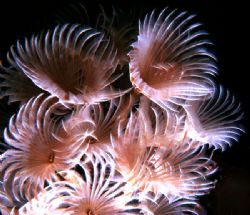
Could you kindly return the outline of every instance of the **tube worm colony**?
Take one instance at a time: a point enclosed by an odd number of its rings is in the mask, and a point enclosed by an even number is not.
[[[10,103],[20,102],[20,110],[9,119],[9,126],[3,131],[4,141],[1,145],[5,149],[1,156],[0,193],[0,209],[2,214],[84,214],[88,215],[129,214],[161,215],[166,214],[203,214],[204,212],[198,201],[199,196],[207,194],[216,185],[213,176],[217,168],[212,156],[214,150],[224,150],[238,139],[243,130],[240,124],[242,117],[241,108],[229,91],[215,83],[217,72],[215,56],[209,50],[210,42],[201,24],[194,21],[194,16],[184,12],[166,8],[158,13],[154,11],[146,15],[139,23],[139,31],[129,22],[119,21],[119,13],[114,13],[110,19],[103,10],[93,28],[78,24],[59,24],[54,28],[25,40],[11,47],[7,57],[10,65],[6,67],[1,65],[0,81],[1,97],[6,97]],[[132,88],[118,90],[115,84],[125,72],[129,73]]]

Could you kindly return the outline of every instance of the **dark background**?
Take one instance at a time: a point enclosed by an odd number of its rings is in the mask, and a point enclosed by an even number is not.
[[[106,9],[110,9],[112,4],[126,10],[133,7],[137,11],[142,11],[149,12],[155,8],[162,9],[167,6],[188,11],[197,15],[197,19],[204,24],[204,28],[210,33],[210,37],[215,45],[214,50],[218,58],[219,75],[218,81],[231,91],[242,104],[245,115],[245,126],[248,133],[249,123],[249,116],[250,82],[248,77],[250,60],[249,47],[250,36],[248,30],[250,30],[248,6],[240,1],[230,1],[194,0],[167,0],[163,1],[157,0],[151,0],[150,2],[131,0],[102,1],[92,0],[90,1],[82,1],[87,8],[89,13],[96,14],[100,2]],[[216,153],[214,157],[220,168],[216,189],[209,195],[201,199],[202,204],[209,214],[224,215],[250,215],[250,150],[249,135],[243,135],[239,143],[235,144],[225,152],[221,153]],[[25,1],[9,1],[0,4],[0,59],[4,62],[8,50],[11,45],[15,44],[18,39],[22,40],[25,36],[29,36],[35,32],[39,33],[42,29],[46,29],[55,25],[56,14],[61,10],[65,9],[71,3],[81,1],[32,1],[32,3]],[[0,115],[2,121],[3,116]]]

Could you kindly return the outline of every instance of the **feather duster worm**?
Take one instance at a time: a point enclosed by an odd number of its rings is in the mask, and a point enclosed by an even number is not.
[[[200,24],[192,22],[194,16],[187,16],[186,12],[178,13],[174,10],[169,12],[165,9],[156,17],[154,12],[146,16],[143,22],[140,22],[138,40],[132,44],[133,49],[129,52],[130,60],[129,66],[130,68],[130,80],[137,90],[148,97],[163,108],[174,109],[176,104],[183,104],[187,100],[197,100],[213,93],[213,83],[210,76],[216,75],[216,67],[214,64],[214,56],[204,48],[211,43],[203,37],[208,33],[199,30]]]
[[[23,214],[31,214],[36,212],[38,203],[40,207],[44,207],[45,204],[51,213],[60,212],[55,214],[72,214],[76,215],[85,214],[101,214],[106,215],[115,214],[127,214],[125,210],[130,210],[132,206],[126,205],[131,201],[131,197],[123,194],[124,183],[114,182],[115,171],[114,164],[111,160],[107,161],[97,155],[95,157],[91,157],[88,163],[80,163],[80,168],[84,173],[84,177],[73,170],[60,173],[65,180],[66,181],[56,182],[46,189],[49,190],[44,194],[46,198],[45,202],[41,199],[43,201],[35,201],[33,206],[32,202],[24,206],[20,211],[29,211]]]
[[[202,101],[195,101],[186,106],[185,109],[187,113],[186,131],[188,136],[194,140],[198,141],[202,144],[208,144],[216,149],[220,149],[224,151],[228,145],[230,146],[233,141],[238,141],[239,137],[244,130],[239,122],[243,117],[240,104],[236,102],[235,97],[231,95],[229,91],[224,89],[220,86],[215,93],[212,98]]]
[[[90,28],[85,28],[78,25],[59,25],[52,31],[37,36],[33,36],[29,42],[27,38],[23,47],[18,41],[16,49],[12,47],[9,58],[12,64],[17,66],[39,87],[57,97],[63,102],[77,104],[96,103],[120,96],[122,92],[115,92],[110,85],[113,82],[120,76],[112,76],[117,66],[116,51],[110,41],[104,39],[104,35]]]
[[[105,152],[110,152],[110,134],[116,135],[116,129],[119,124],[126,124],[129,113],[133,105],[134,100],[133,96],[124,95],[123,97],[117,98],[105,103],[101,104],[82,106],[78,107],[72,114],[64,123],[65,130],[71,130],[71,135],[72,133],[80,138],[85,139],[82,147],[88,147],[86,154],[90,155],[98,152],[104,156],[108,154]],[[86,134],[89,136],[86,139]]]
[[[17,199],[23,198],[24,196],[30,199],[36,195],[44,186],[44,182],[51,182],[57,178],[56,172],[59,170],[69,169],[75,166],[82,155],[85,151],[79,150],[83,141],[82,140],[63,132],[61,127],[57,123],[55,119],[53,119],[52,115],[55,110],[61,106],[54,97],[45,98],[42,94],[37,97],[32,99],[26,104],[21,107],[17,115],[11,118],[8,130],[5,130],[5,140],[12,148],[8,150],[4,153],[1,165],[2,176],[1,179],[4,187],[11,183],[12,190],[10,191],[10,195],[14,195]]]
[[[206,179],[215,172],[214,163],[205,155],[205,151],[203,147],[199,147],[198,143],[185,138],[185,136],[180,140],[172,138],[172,136],[165,133],[149,132],[149,128],[144,126],[149,124],[143,120],[140,114],[136,116],[132,115],[124,132],[118,132],[120,135],[116,138],[112,138],[113,149],[114,153],[113,154],[117,170],[121,175],[123,180],[129,183],[128,189],[137,190],[144,192],[153,191],[151,192],[159,191],[166,196],[172,195],[181,197],[192,198],[206,193],[214,187],[214,183]],[[158,124],[156,128],[160,127]]]

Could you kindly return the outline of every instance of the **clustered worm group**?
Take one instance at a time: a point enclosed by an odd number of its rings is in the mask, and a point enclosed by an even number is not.
[[[77,24],[59,24],[49,30],[32,36],[11,47],[7,56],[8,66],[1,65],[0,78],[0,97],[12,104],[18,104],[19,111],[9,119],[9,125],[3,132],[2,153],[0,159],[0,210],[2,214],[57,215],[98,215],[133,214],[156,215],[205,214],[204,210],[199,203],[199,197],[209,193],[215,186],[215,174],[217,167],[211,156],[215,150],[223,151],[234,142],[238,141],[239,137],[244,130],[241,125],[242,113],[240,105],[226,88],[218,84],[216,78],[218,74],[215,57],[211,50],[211,42],[207,39],[208,33],[202,29],[202,25],[196,22],[194,16],[186,12],[166,8],[159,12],[155,10],[139,21],[139,26],[135,28],[129,18],[122,21],[116,11],[110,18],[103,10],[92,27],[85,18]],[[130,82],[125,79],[128,74]],[[119,84],[127,86],[122,88]]]

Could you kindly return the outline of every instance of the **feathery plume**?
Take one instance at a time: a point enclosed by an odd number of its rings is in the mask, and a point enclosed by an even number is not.
[[[72,25],[66,24],[57,26],[52,30],[37,36],[33,36],[29,42],[27,38],[23,47],[18,41],[16,48],[12,47],[10,51],[9,60],[12,64],[18,67],[40,88],[59,98],[62,102],[74,104],[83,104],[88,103],[92,104],[108,100],[120,96],[123,92],[115,92],[110,85],[121,75],[112,76],[117,66],[116,51],[112,43],[108,40],[104,39],[104,35],[91,28],[86,28],[79,25]]]
[[[134,100],[133,96],[128,96],[124,95],[124,96],[114,99],[108,102],[92,105],[78,107],[69,118],[65,121],[64,126],[68,133],[73,133],[81,138],[85,139],[83,146],[84,147],[88,146],[88,149],[86,153],[90,155],[97,152],[97,151],[105,157],[109,151],[110,153],[110,136],[111,134],[115,135],[116,129],[119,124],[126,124],[130,110],[131,110]],[[86,138],[86,132],[89,136]]]
[[[129,66],[130,68],[130,80],[137,90],[148,97],[163,108],[168,109],[176,109],[175,105],[184,104],[186,100],[197,100],[213,93],[213,83],[211,77],[216,74],[216,67],[214,64],[214,57],[206,48],[207,45],[211,44],[205,37],[207,33],[198,29],[202,25],[198,23],[193,23],[193,15],[188,16],[186,12],[169,11],[165,8],[157,17],[154,11],[146,16],[144,21],[139,23],[139,31],[138,40],[132,44],[133,49],[129,52],[130,60]]]
[[[131,197],[123,194],[124,183],[114,182],[115,171],[114,164],[111,160],[107,161],[97,155],[95,157],[91,157],[88,163],[80,163],[79,167],[84,174],[84,176],[79,174],[73,170],[66,171],[62,173],[62,177],[66,180],[60,182],[56,182],[47,188],[46,197],[47,198],[46,202],[39,205],[47,205],[53,213],[55,208],[61,214],[72,214],[76,215],[85,214],[101,214],[105,215],[114,214],[127,214],[125,210],[130,210],[130,206],[126,205],[131,201]],[[30,212],[35,212],[35,208],[32,204],[28,204]],[[25,205],[21,210],[27,210]],[[39,201],[36,201],[35,207]]]
[[[211,147],[218,149],[225,150],[227,146],[231,146],[233,141],[237,141],[244,130],[240,125],[239,121],[243,119],[243,114],[241,110],[241,105],[235,101],[235,97],[231,95],[229,91],[224,89],[221,85],[216,91],[214,95],[210,99],[190,102],[185,108],[187,112],[186,131],[188,136],[194,140],[198,141],[202,144],[207,144]]]
[[[150,132],[151,128],[141,119],[141,115],[131,115],[131,116],[124,132],[117,132],[121,135],[116,138],[112,138],[113,151],[113,155],[116,165],[116,169],[121,175],[123,180],[128,182],[128,189],[137,190],[144,192],[150,191],[154,192],[158,190],[167,196],[171,195],[188,198],[192,198],[206,193],[214,187],[214,182],[210,182],[208,177],[213,174],[216,170],[213,163],[210,158],[206,156],[204,147],[199,147],[199,143],[190,140],[184,136],[183,139],[175,138],[171,138],[176,135],[168,135],[168,133],[160,132],[157,136],[157,132]],[[157,130],[160,126],[156,126]]]
[[[75,166],[80,158],[84,154],[84,150],[79,150],[83,141],[77,139],[77,137],[62,132],[62,128],[55,118],[53,120],[53,114],[56,109],[60,108],[61,105],[55,97],[46,97],[42,94],[41,94],[35,98],[30,99],[25,105],[21,106],[18,114],[12,117],[9,124],[9,129],[5,130],[5,142],[12,147],[5,152],[1,164],[2,175],[1,180],[3,182],[3,186],[7,186],[10,182],[12,185],[12,193],[17,199],[24,198],[30,199],[35,196],[44,186],[45,182],[48,183],[57,179],[57,171],[62,170],[69,169]]]

